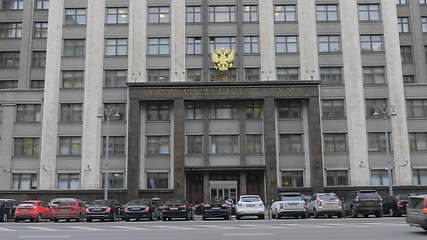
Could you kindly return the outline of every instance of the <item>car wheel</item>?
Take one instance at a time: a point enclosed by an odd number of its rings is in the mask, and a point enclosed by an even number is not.
[[[382,216],[382,212],[380,211],[375,214],[375,215],[377,218],[381,218]]]
[[[301,215],[301,217],[302,219],[306,219],[307,218],[307,214],[303,214],[305,215]]]
[[[127,222],[130,222],[130,218],[125,218],[123,219]]]
[[[230,220],[230,216],[226,216],[225,218],[224,216],[224,220]]]
[[[332,215],[328,215],[328,218],[332,218],[334,216]]]
[[[56,218],[53,218],[54,223],[55,222],[58,222],[60,220]]]
[[[88,222],[92,222],[92,219],[91,218],[87,218],[86,221]]]
[[[14,222],[19,222],[19,219],[14,219]]]
[[[313,209],[313,214],[315,218],[319,218],[319,215],[316,209]]]
[[[271,215],[272,219],[276,219],[276,216],[274,212],[271,212]]]
[[[342,218],[343,217],[343,213],[340,213],[336,215],[338,219],[339,218]]]
[[[241,218],[241,216],[237,215],[236,216],[236,220],[240,220]]]
[[[358,213],[354,207],[351,207],[350,211],[351,217],[356,218],[358,217]]]
[[[258,219],[262,220],[266,218],[265,217],[264,215],[260,215],[259,214]]]

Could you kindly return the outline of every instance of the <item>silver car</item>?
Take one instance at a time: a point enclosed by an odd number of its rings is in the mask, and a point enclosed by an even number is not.
[[[272,217],[277,219],[282,217],[283,216],[291,216],[296,217],[307,218],[306,205],[302,194],[298,193],[279,193],[277,197],[273,200],[273,202],[271,206]]]
[[[310,200],[307,205],[307,210],[309,215],[313,215],[316,219],[317,218],[322,215],[323,215],[330,217],[337,216],[338,218],[342,218],[344,214],[344,210],[343,209],[342,204],[338,197],[335,193],[316,193],[314,194],[313,194]]]

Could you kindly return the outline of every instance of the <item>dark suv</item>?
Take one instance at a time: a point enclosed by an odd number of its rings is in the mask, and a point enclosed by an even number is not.
[[[363,217],[367,217],[373,213],[376,217],[382,217],[382,199],[376,190],[358,190],[356,191],[349,192],[346,196],[344,200],[344,211],[348,214],[353,217],[358,217],[360,213]]]
[[[15,209],[17,204],[16,200],[12,199],[0,199],[0,222],[6,222],[11,220],[14,215]]]
[[[90,222],[94,219],[98,219],[101,221],[103,221],[107,219],[114,222],[119,214],[120,206],[118,200],[108,199],[110,200],[96,200],[87,206],[86,211],[86,222]]]
[[[398,217],[402,216],[402,214],[406,214],[407,209],[408,195],[396,195],[398,196],[393,196],[385,197],[383,201],[383,210],[384,214],[388,214],[389,216]]]

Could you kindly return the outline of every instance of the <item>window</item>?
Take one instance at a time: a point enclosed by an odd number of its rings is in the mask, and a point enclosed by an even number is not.
[[[345,117],[345,113],[344,100],[340,99],[335,99],[331,100],[322,100],[321,104],[322,116],[324,118],[343,118]]]
[[[147,121],[169,121],[170,119],[170,105],[167,103],[150,103],[148,104],[147,105]]]
[[[373,52],[383,51],[383,36],[381,35],[361,35],[360,38],[361,43],[361,47],[362,51]]]
[[[153,155],[168,154],[170,153],[169,148],[169,136],[147,136],[147,151],[148,155]]]
[[[161,55],[170,54],[170,49],[169,38],[149,38],[148,43],[148,51],[149,55]]]
[[[405,33],[410,32],[409,23],[409,17],[398,17],[398,29],[400,33]]]
[[[302,106],[301,101],[297,100],[287,100],[283,101],[280,101],[278,104],[278,111],[279,119],[301,119],[302,113]]]
[[[258,36],[245,36],[244,39],[244,53],[249,54],[255,54],[259,53],[259,40]]]
[[[303,149],[302,134],[281,134],[280,137],[280,152],[281,154],[292,153],[303,153]]]
[[[64,156],[77,156],[81,155],[81,137],[79,136],[77,137],[59,137],[59,155]]]
[[[380,9],[379,4],[359,4],[358,8],[359,14],[359,20],[364,21],[376,21],[380,20]]]
[[[49,0],[37,0],[36,3],[36,4],[35,8],[38,9],[42,9],[44,10],[49,9]]]
[[[0,52],[0,68],[18,68],[19,66],[19,51],[2,51],[4,52]]]
[[[168,189],[169,175],[168,173],[156,173],[150,172],[148,173],[147,174],[147,189]]]
[[[303,171],[282,171],[282,187],[302,187],[304,186],[303,175]]]
[[[16,80],[1,80],[0,83],[0,89],[13,89],[18,88],[18,81]]]
[[[45,68],[46,64],[46,51],[34,51],[32,57],[32,67],[35,68]]]
[[[201,7],[199,6],[187,6],[186,9],[186,22],[189,23],[197,23],[201,22]]]
[[[85,56],[85,40],[83,39],[68,39],[64,40],[64,56],[69,56],[80,57]]]
[[[404,75],[402,77],[403,79],[403,83],[415,83],[415,75]]]
[[[234,37],[211,37],[210,40],[210,51],[214,51],[214,50],[223,48],[227,49],[236,50],[236,38]]]
[[[385,71],[383,66],[378,66],[380,67],[374,66],[365,66],[367,67],[363,67],[363,76],[364,84],[385,84]]]
[[[238,153],[240,152],[238,139],[240,138],[236,135],[214,135],[210,136],[210,153],[226,154],[227,153]]]
[[[43,89],[44,87],[44,80],[31,80],[30,87],[30,88],[35,89]]]
[[[276,43],[276,53],[295,53],[298,51],[297,36],[277,36],[275,37]]]
[[[348,171],[346,170],[326,170],[327,180],[327,186],[347,186],[348,184]]]
[[[226,102],[215,102],[210,105],[209,113],[210,117],[210,119],[215,120],[227,120],[238,119],[238,110],[235,104]]]
[[[106,39],[106,46],[105,55],[108,56],[127,56],[128,54],[128,39]]]
[[[389,183],[388,171],[385,169],[372,169],[371,172],[371,185],[374,186],[387,186]]]
[[[187,103],[186,104],[186,119],[189,120],[199,120],[203,119],[203,110],[201,104],[196,102],[189,102]]]
[[[124,187],[124,173],[109,173],[108,176],[108,185],[109,189],[123,189]],[[104,182],[105,180],[105,172],[104,174],[103,172],[101,181],[102,185],[101,187],[104,188],[105,184]]]
[[[48,27],[48,23],[46,22],[35,22],[34,25],[34,38],[47,38]]]
[[[151,23],[170,23],[170,8],[168,7],[149,7],[148,10],[148,22]]]
[[[244,71],[245,77],[245,81],[251,81],[249,82],[256,81],[260,81],[260,69],[258,68],[245,68]]]
[[[323,84],[333,85],[336,84],[342,84],[342,68],[340,67],[321,67],[320,70],[320,83]]]
[[[427,32],[427,17],[423,17],[421,18],[422,28],[422,32]]]
[[[108,139],[108,154],[111,155],[125,155],[126,152],[125,147],[125,141],[126,141],[125,137],[121,136],[109,136]],[[104,136],[103,139],[103,149],[102,154],[105,155],[107,154],[107,137]]]
[[[318,36],[318,40],[319,50],[320,53],[329,53],[336,52],[340,51],[340,40],[339,36]]]
[[[408,118],[427,118],[427,99],[408,99],[407,101],[406,99],[406,104],[407,114]]]
[[[258,134],[249,134],[247,135],[246,136],[246,153],[250,154],[259,153],[263,153],[262,139],[262,135]]]
[[[64,71],[62,72],[63,84],[63,88],[83,88],[84,80],[84,72],[82,71]]]
[[[385,134],[382,132],[372,132],[368,133],[368,151],[371,152],[386,152],[387,148]],[[391,140],[391,134],[387,134],[389,135],[389,148],[391,152],[391,145],[392,147]]]
[[[327,5],[317,5],[316,7],[317,17],[317,21],[337,21],[338,19],[338,9],[337,5],[329,4]]]
[[[413,169],[412,172],[412,181],[413,185],[427,185],[427,169]]]
[[[3,39],[9,38],[16,39],[20,39],[22,36],[22,23],[0,23],[0,38]]]
[[[169,82],[169,78],[170,70],[168,69],[151,69],[147,71],[148,73],[148,82]]]
[[[234,22],[235,20],[235,7],[233,6],[210,6],[209,9],[209,21],[212,22]]]
[[[201,37],[188,37],[187,40],[187,54],[202,54],[202,41]]]
[[[37,181],[37,174],[35,173],[13,173],[13,189],[28,190],[33,189],[37,189],[38,184]]]
[[[365,100],[366,104],[366,117],[368,118],[372,118],[376,117],[374,115],[375,112],[379,112],[382,110],[387,108],[387,99],[367,99]]]
[[[401,53],[402,64],[409,64],[414,63],[413,55],[412,46],[402,46],[400,47]]]
[[[2,9],[9,10],[22,10],[24,5],[24,0],[3,0],[2,3],[3,1]]]
[[[126,87],[127,75],[127,71],[125,70],[106,70],[104,74],[104,87],[107,88],[124,88]]]
[[[198,82],[202,81],[202,69],[187,69],[186,72],[186,77],[187,81],[192,82]]]
[[[109,24],[127,24],[128,22],[128,8],[107,8],[107,14],[106,23]]]
[[[187,136],[187,153],[190,154],[199,154],[203,153],[203,138],[204,137],[196,135],[198,136]]]
[[[259,102],[250,102],[252,103],[248,103],[248,104],[246,107],[246,119],[257,120],[263,119],[262,118],[262,114],[263,116],[262,109],[262,104]]]
[[[427,151],[427,133],[425,132],[416,132],[412,133],[409,133],[409,138],[410,150],[413,151]]]
[[[81,103],[64,103],[62,104],[61,105],[61,121],[72,122],[79,122],[83,120],[82,114],[83,108]]]
[[[398,5],[406,5],[408,2],[408,0],[395,0],[397,6]],[[422,1],[424,0],[420,0]]]
[[[86,24],[86,9],[68,8],[70,9],[65,9],[65,24],[70,25],[82,25]]]
[[[57,187],[58,189],[67,190],[71,190],[69,189],[75,190],[80,188],[80,174],[78,173],[58,173],[58,180]]]
[[[297,21],[296,16],[296,5],[277,5],[274,7],[275,11],[274,16],[274,20],[277,22],[293,22]]]
[[[41,104],[18,104],[17,107],[17,116],[16,121],[19,122],[41,122],[42,118],[42,115]]]
[[[111,112],[111,114],[109,117],[109,121],[125,121],[126,119],[126,104],[124,103],[104,103],[104,116],[103,121],[107,121],[108,119],[107,120],[108,117],[106,111]],[[118,116],[114,116],[116,115],[117,112],[118,114]]]
[[[38,158],[40,155],[40,139],[38,138],[31,138],[25,137],[21,138],[15,138],[14,151],[14,155],[15,157]]]
[[[328,133],[330,134],[325,134],[323,135],[324,147],[324,151],[327,152],[345,152],[347,151],[347,147],[346,134],[344,133]]]
[[[427,0],[419,0],[420,4],[427,4]]]
[[[223,82],[230,82],[237,81],[237,72],[236,68],[232,68],[227,71],[222,71],[215,69],[210,69],[210,81]]]
[[[277,79],[279,81],[298,81],[299,79],[299,72],[298,68],[288,68],[280,67],[276,69]]]
[[[258,21],[258,6],[254,5],[247,5],[243,6],[243,21],[248,22],[254,22]]]

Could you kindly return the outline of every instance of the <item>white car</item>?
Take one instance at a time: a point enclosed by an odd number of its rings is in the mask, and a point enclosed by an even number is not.
[[[307,218],[306,204],[303,197],[301,193],[279,193],[273,201],[272,206],[271,204],[272,218],[280,219],[283,216],[291,216],[296,217]]]
[[[265,215],[265,207],[263,202],[259,196],[257,195],[242,195],[239,200],[236,206],[236,219],[239,220],[244,216],[257,216],[259,220],[260,219],[264,219]]]

